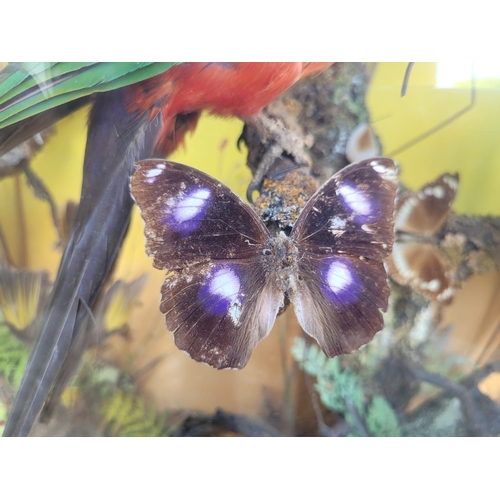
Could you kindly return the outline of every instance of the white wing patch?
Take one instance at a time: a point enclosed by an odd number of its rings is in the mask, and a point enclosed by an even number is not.
[[[200,188],[193,191],[178,201],[172,211],[175,221],[180,224],[193,219],[202,212],[208,201],[211,197],[211,193],[209,189],[205,188]]]
[[[366,195],[362,192],[348,184],[342,184],[337,190],[337,194],[341,196],[346,205],[357,215],[365,216],[370,215],[371,211],[371,205],[370,201]]]
[[[147,171],[145,175],[146,179],[146,181],[150,184],[154,182],[156,177],[161,174],[164,169],[165,171],[165,165],[163,164],[157,164],[156,167],[151,169]]]
[[[239,299],[239,293],[241,285],[240,280],[235,272],[231,269],[227,267],[223,267],[216,271],[210,281],[208,290],[211,295],[219,297],[224,300],[228,307],[227,312],[234,324],[237,325],[241,314],[241,303]]]
[[[335,230],[343,230],[346,226],[347,222],[345,219],[338,216],[335,216],[330,219],[330,229]]]
[[[438,185],[431,187],[426,187],[424,190],[425,195],[429,196],[433,196],[436,198],[440,198],[438,199],[444,198],[445,194],[445,190],[442,186]]]
[[[236,298],[240,289],[240,280],[234,271],[229,268],[223,268],[215,272],[215,273],[210,282],[209,290],[212,295],[217,295],[225,299],[232,300]]]
[[[327,283],[329,287],[333,293],[337,294],[342,291],[347,291],[353,282],[352,276],[348,266],[341,262],[337,261],[333,261],[330,266],[328,270],[327,277]]]

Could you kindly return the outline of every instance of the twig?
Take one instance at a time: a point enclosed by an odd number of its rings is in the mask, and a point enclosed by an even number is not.
[[[357,429],[362,437],[369,437],[370,435],[365,423],[352,401],[348,398],[344,396],[343,398],[346,404],[346,406],[351,415],[353,416]]]
[[[14,266],[14,261],[13,263],[12,257],[10,253],[8,243],[0,223],[0,243],[3,249],[3,251],[4,257],[6,261],[10,266]]]
[[[318,396],[311,383],[311,376],[304,370],[303,372],[304,376],[305,384],[311,400],[314,412],[316,416],[318,427],[319,435],[326,437],[331,437],[340,435],[339,430],[342,432],[342,430],[346,429],[345,425],[342,426],[342,429],[338,429],[338,424],[332,428],[326,425],[323,416],[318,400]]]
[[[37,198],[48,202],[49,204],[54,225],[58,234],[59,240],[58,245],[62,245],[63,237],[62,227],[60,222],[56,204],[45,185],[40,177],[38,177],[30,167],[28,161],[24,160],[21,164],[21,167],[26,176],[28,184],[32,187]]]
[[[479,383],[485,378],[491,374],[496,372],[500,372],[500,361],[496,361],[479,368],[461,380],[461,384],[465,387],[469,389],[476,388]]]
[[[474,436],[485,436],[486,432],[478,418],[473,399],[466,388],[464,386],[438,374],[431,373],[421,368],[415,366],[407,360],[403,362],[404,367],[417,379],[431,384],[441,388],[446,392],[452,394],[460,399],[463,413],[470,434]]]

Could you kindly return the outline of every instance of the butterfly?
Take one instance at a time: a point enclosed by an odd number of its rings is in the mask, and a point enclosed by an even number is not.
[[[456,195],[459,179],[458,174],[445,173],[416,192],[408,191],[399,196],[396,203],[395,228],[398,234],[398,238],[394,246],[392,254],[387,260],[390,275],[397,283],[410,286],[419,293],[435,301],[445,304],[450,302],[453,294],[453,290],[450,277],[440,254],[434,243],[433,237],[442,226],[447,218]]]
[[[302,329],[316,340],[329,357],[351,352],[370,341],[383,326],[382,312],[387,310],[389,290],[383,261],[391,251],[394,240],[394,207],[397,184],[397,169],[393,159],[373,158],[345,167],[320,187],[305,205],[288,235],[283,231],[272,234],[253,209],[222,183],[208,175],[191,167],[169,161],[151,159],[138,162],[130,183],[131,193],[140,210],[145,226],[146,250],[156,268],[167,270],[166,278],[162,286],[160,309],[179,349],[185,351],[194,359],[220,369],[245,367],[257,343],[269,334],[277,316],[291,301]]]

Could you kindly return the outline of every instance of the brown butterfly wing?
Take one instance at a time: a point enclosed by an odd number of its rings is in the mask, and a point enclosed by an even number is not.
[[[167,276],[161,290],[161,308],[168,329],[173,332],[176,345],[194,359],[218,368],[241,368],[245,366],[256,344],[270,332],[284,295],[273,285],[272,276],[265,273],[262,263],[263,251],[269,246],[270,234],[253,210],[228,188],[215,179],[191,167],[161,160],[147,160],[138,163],[139,168],[131,180],[131,191],[141,211],[145,224],[146,246],[148,255],[153,256],[155,267],[167,270]]]
[[[328,356],[351,352],[372,339],[375,333],[383,327],[383,318],[381,312],[387,310],[389,291],[383,260],[390,253],[394,240],[394,203],[397,186],[397,167],[393,160],[386,158],[373,158],[346,167],[325,183],[307,203],[292,232],[291,236],[298,248],[298,271],[295,281],[297,287],[289,294],[299,321],[304,330],[317,341]]]
[[[453,290],[449,274],[443,262],[439,252],[431,243],[413,242],[395,242],[392,253],[386,260],[391,277],[398,283],[406,286],[410,286],[419,293],[427,297],[432,300],[445,304],[450,302],[453,294]]]
[[[459,179],[458,174],[445,173],[432,182],[427,184],[419,190],[415,192],[410,191],[405,193],[398,198],[396,205],[396,209],[395,226],[397,230],[417,235],[425,236],[429,236],[435,233],[442,225],[448,216],[456,195]]]

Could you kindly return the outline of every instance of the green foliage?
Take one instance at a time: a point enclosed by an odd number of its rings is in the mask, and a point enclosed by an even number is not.
[[[5,424],[7,417],[7,409],[4,403],[0,400],[0,435],[2,435],[4,430]]]
[[[351,369],[342,367],[339,357],[330,359],[314,344],[307,348],[304,339],[298,338],[292,349],[292,354],[305,372],[317,378],[316,388],[324,405],[329,409],[344,416],[353,436],[364,434],[361,425],[364,425],[369,434],[375,436],[401,436],[401,430],[396,413],[384,396],[377,394],[371,394],[362,377]]]
[[[6,325],[2,325],[0,328],[0,376],[15,388],[19,386],[28,358],[29,354],[28,348],[15,338],[11,333]]]
[[[86,401],[87,412],[97,414],[103,428],[104,435],[129,437],[138,436],[152,436],[157,437],[170,435],[175,431],[174,427],[168,424],[167,415],[159,413],[152,409],[148,409],[143,399],[134,393],[133,384],[123,384],[123,375],[118,369],[106,365],[102,370],[95,370],[95,358],[91,356],[92,360],[84,363],[82,376],[76,382],[79,392]],[[29,349],[14,337],[6,325],[0,325],[0,382],[6,383],[12,386],[12,392],[18,388],[29,356]],[[0,436],[7,416],[7,408],[2,400],[0,400]],[[74,428],[79,428],[77,423]]]
[[[75,391],[74,395],[70,393],[70,397],[76,396],[76,401],[68,401],[70,412],[72,406],[76,409],[75,416],[75,428],[79,430],[78,413],[78,407],[84,406],[86,415],[91,416],[92,434],[105,436],[128,437],[158,437],[171,435],[176,429],[169,425],[168,415],[157,411],[154,407],[147,405],[142,395],[136,393],[136,386],[126,372],[103,361],[96,362],[95,354],[87,353],[82,364],[80,372],[74,383]]]
[[[401,432],[397,416],[387,399],[379,395],[375,395],[372,400],[366,416],[367,421],[367,425],[374,436],[392,436],[396,437],[401,436]]]
[[[112,397],[104,401],[101,408],[102,421],[105,427],[104,431],[105,435],[128,437],[158,437],[170,435],[172,430],[165,425],[166,417],[154,411],[147,409],[144,400],[134,395],[123,390],[118,389]]]

